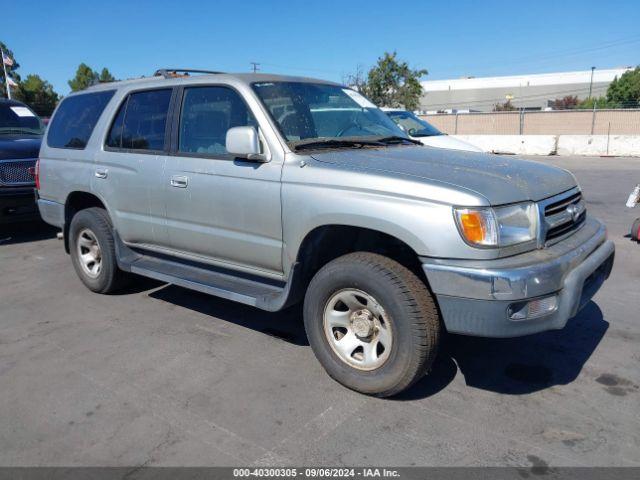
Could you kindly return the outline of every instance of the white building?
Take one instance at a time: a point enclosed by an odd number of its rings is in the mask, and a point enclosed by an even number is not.
[[[453,112],[484,111],[492,111],[496,103],[505,103],[509,98],[515,107],[535,110],[546,109],[550,101],[567,96],[576,96],[580,99],[588,98],[590,86],[594,97],[605,95],[608,87],[615,77],[619,77],[631,67],[592,71],[594,72],[591,80],[592,70],[493,77],[466,78],[442,80],[430,80],[421,82],[424,92],[422,97],[420,110],[431,113],[441,111]]]

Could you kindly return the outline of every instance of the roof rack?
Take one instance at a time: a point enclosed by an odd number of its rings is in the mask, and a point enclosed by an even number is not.
[[[195,69],[181,69],[167,68],[157,69],[153,76],[162,76],[165,78],[174,78],[180,76],[187,76],[191,73],[210,74],[221,74],[225,72],[217,71],[203,70]]]

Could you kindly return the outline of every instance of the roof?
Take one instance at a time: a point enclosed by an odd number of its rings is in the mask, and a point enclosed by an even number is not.
[[[524,87],[533,86],[564,85],[590,83],[592,71],[588,70],[577,71],[507,76],[452,79],[423,81],[421,84],[425,92],[480,89]],[[593,83],[607,83],[631,69],[631,67],[623,67],[625,68],[606,69],[600,70],[596,68],[593,72]]]
[[[102,83],[89,87],[81,92],[107,90],[130,86],[157,86],[186,84],[203,83],[208,83],[214,81],[225,81],[234,80],[249,84],[256,82],[290,82],[319,83],[331,85],[341,85],[334,82],[318,79],[303,77],[261,73],[221,73],[217,74],[201,74],[168,78],[157,76],[144,77],[113,82]]]

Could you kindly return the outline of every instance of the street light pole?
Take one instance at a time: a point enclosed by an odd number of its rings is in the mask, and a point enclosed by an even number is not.
[[[591,75],[590,79],[589,92],[588,99],[591,99],[592,95],[593,79],[594,75],[594,71],[596,68],[597,67],[593,66],[591,68]]]

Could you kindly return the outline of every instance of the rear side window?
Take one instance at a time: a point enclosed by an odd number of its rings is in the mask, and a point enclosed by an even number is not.
[[[112,148],[119,148],[128,150],[159,151],[164,149],[166,125],[172,90],[168,89],[139,92],[130,94],[120,108],[114,120],[106,140],[106,146]]]
[[[128,99],[122,104],[114,121],[109,132],[106,142],[106,147],[117,148],[121,148],[122,136],[124,121]]]
[[[48,147],[72,149],[84,149],[102,112],[116,91],[111,90],[93,93],[89,93],[68,97],[62,101],[49,127],[47,137]]]

